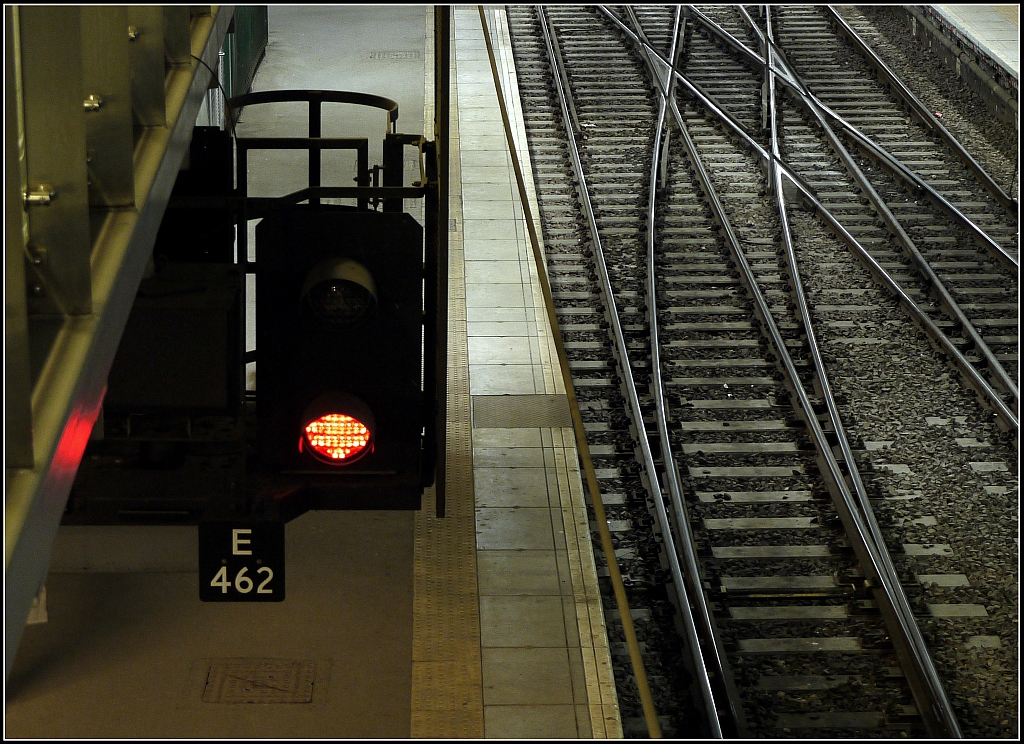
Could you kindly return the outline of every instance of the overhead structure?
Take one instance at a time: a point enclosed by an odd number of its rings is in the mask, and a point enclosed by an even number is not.
[[[5,15],[6,292],[5,567],[6,593],[5,678],[10,671],[29,609],[47,573],[52,545],[80,459],[101,409],[107,377],[204,98],[234,12],[234,6],[6,6]]]

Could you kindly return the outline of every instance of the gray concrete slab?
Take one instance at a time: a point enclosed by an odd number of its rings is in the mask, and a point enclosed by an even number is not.
[[[1001,65],[1019,80],[1019,8],[1015,5],[975,5],[934,5],[935,10],[961,33],[992,59]]]

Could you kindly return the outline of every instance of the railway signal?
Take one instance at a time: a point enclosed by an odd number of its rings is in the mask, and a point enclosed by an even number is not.
[[[364,211],[324,204],[272,212],[257,225],[257,424],[260,468],[279,490],[295,486],[304,492],[306,508],[418,508],[423,485],[423,436],[427,425],[423,391],[424,247],[422,227],[406,213]]]

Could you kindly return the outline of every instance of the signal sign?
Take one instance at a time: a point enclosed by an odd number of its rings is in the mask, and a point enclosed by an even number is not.
[[[200,599],[206,602],[279,602],[285,599],[285,574],[284,523],[276,521],[199,522],[199,577]]]

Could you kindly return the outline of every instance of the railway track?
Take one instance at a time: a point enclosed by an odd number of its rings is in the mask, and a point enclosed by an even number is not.
[[[945,519],[957,512],[964,474],[918,462],[921,451],[949,451],[949,463],[963,464],[968,439],[1007,458],[971,461],[969,490],[1015,505],[1012,450],[982,409],[864,263],[906,287],[901,304],[922,305],[926,317],[971,341],[969,327],[983,328],[992,353],[953,338],[946,349],[973,351],[958,362],[975,370],[974,387],[990,390],[1004,426],[1014,423],[1015,391],[1000,385],[999,367],[1016,379],[1016,328],[1008,323],[1012,301],[992,291],[1016,286],[1016,277],[972,228],[950,223],[942,199],[977,209],[969,219],[1013,258],[1015,224],[948,155],[898,150],[903,165],[928,171],[898,213],[935,276],[924,286],[911,248],[892,245],[892,226],[861,198],[867,182],[887,205],[904,194],[893,176],[864,176],[871,164],[836,152],[793,98],[770,117],[762,103],[760,78],[736,43],[755,49],[769,27],[726,8],[706,8],[677,35],[673,11],[663,8],[610,9],[618,24],[594,7],[507,8],[541,211],[549,278],[603,496],[665,734],[684,735],[699,711],[712,712],[704,735],[829,736],[957,733],[957,719],[988,731],[970,706],[972,671],[960,658],[1006,632],[967,633],[999,626],[980,603],[930,601],[963,591],[965,575],[935,567],[958,559]],[[680,83],[675,125],[651,87],[659,63],[639,50],[642,36],[662,57],[683,49],[676,69],[734,118],[730,125]],[[824,26],[798,9],[780,9],[771,32],[800,79],[810,58],[785,45],[820,44]],[[763,162],[772,147],[838,226],[832,228],[792,201],[779,212],[777,194],[796,191]],[[626,663],[616,669],[625,731],[643,734],[640,706]],[[935,437],[930,418],[977,436]],[[624,656],[623,632],[609,611],[613,654]],[[994,556],[1012,575],[1016,547],[1002,545]],[[836,236],[836,231],[865,249],[858,260]],[[957,297],[929,303],[939,283]],[[877,126],[890,133],[894,113],[881,111]],[[927,428],[936,442],[900,436]],[[926,649],[923,660],[904,655],[916,643]],[[777,140],[763,130],[768,119],[776,120]],[[943,684],[955,692],[945,713]],[[929,683],[932,656],[940,673]]]

